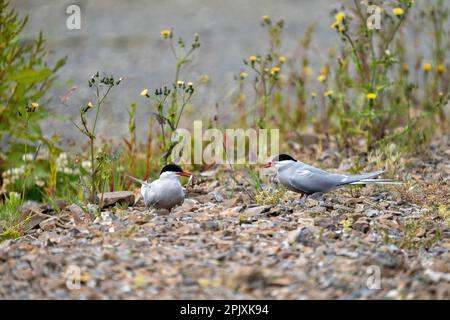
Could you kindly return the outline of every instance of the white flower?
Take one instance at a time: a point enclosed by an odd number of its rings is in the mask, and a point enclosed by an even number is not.
[[[65,167],[63,170],[63,173],[67,175],[73,175],[74,173],[73,169],[69,167]]]
[[[45,186],[45,182],[44,181],[40,179],[36,179],[36,180],[35,182],[38,187],[42,187],[41,188]]]
[[[67,155],[66,153],[61,153],[56,160],[56,163],[58,171],[63,171],[67,165],[68,164]]]
[[[30,153],[26,153],[28,154],[24,154],[22,157],[22,159],[24,162],[28,162],[33,160],[34,159],[34,155]]]
[[[85,171],[90,171],[92,166],[91,165],[91,161],[85,160],[86,161],[82,161],[81,165],[83,169],[87,170]]]
[[[9,195],[9,199],[13,199],[16,198],[14,199],[18,199],[20,198],[20,194],[16,192],[10,192]]]

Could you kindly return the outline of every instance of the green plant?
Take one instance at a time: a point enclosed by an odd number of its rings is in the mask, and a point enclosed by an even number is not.
[[[98,71],[88,82],[89,87],[93,87],[96,101],[95,106],[90,102],[80,110],[81,126],[73,122],[73,123],[89,140],[90,149],[89,149],[91,165],[90,172],[90,195],[89,199],[91,202],[95,202],[95,198],[98,187],[97,174],[99,170],[98,165],[102,165],[95,160],[97,158],[95,150],[96,131],[96,127],[99,115],[104,103],[112,88],[119,85],[122,79],[115,80],[112,75],[108,77],[104,75],[101,79]],[[90,109],[95,109],[95,115],[92,126],[89,126],[87,115]]]
[[[0,208],[0,241],[16,238],[20,236],[18,225],[20,222],[20,215],[18,209],[22,203],[22,199],[20,194],[13,192],[6,196],[3,204]]]
[[[284,21],[281,20],[273,24],[269,16],[262,16],[263,26],[268,27],[269,39],[269,51],[265,56],[257,55],[250,56],[248,60],[244,59],[243,63],[251,68],[255,75],[253,83],[253,87],[255,91],[256,100],[255,109],[259,103],[259,86],[261,89],[261,109],[259,113],[259,117],[255,119],[256,125],[260,128],[265,128],[267,124],[266,118],[270,116],[270,98],[274,88],[280,78],[281,67],[285,61],[285,57],[278,54],[278,49],[281,41],[280,36],[284,26]]]
[[[27,17],[21,19],[14,10],[10,9],[8,1],[0,0],[0,139],[4,155],[0,159],[0,172],[5,173],[7,169],[24,171],[14,184],[9,177],[5,177],[8,183],[3,182],[3,190],[8,191],[21,191],[23,199],[29,195],[39,197],[33,192],[27,193],[28,188],[36,188],[33,177],[36,168],[31,162],[35,157],[41,145],[51,146],[52,142],[43,136],[39,121],[48,117],[49,113],[42,106],[48,105],[50,101],[46,96],[48,89],[54,85],[56,72],[66,63],[66,58],[57,61],[54,66],[49,66],[47,62],[48,51],[45,47],[45,41],[41,32],[35,39],[25,42],[21,35],[28,21]],[[44,169],[48,167],[44,164],[38,169]],[[21,162],[23,166],[16,166]],[[39,104],[40,108],[35,112]]]
[[[178,128],[182,116],[185,108],[189,103],[194,92],[194,84],[191,82],[186,82],[179,80],[181,71],[183,66],[190,61],[190,57],[200,46],[198,33],[194,35],[194,40],[190,46],[189,50],[185,50],[185,43],[183,39],[179,37],[178,44],[178,51],[175,47],[173,40],[173,34],[172,30],[163,30],[161,34],[169,43],[170,48],[176,61],[175,74],[174,82],[171,89],[166,86],[156,89],[154,93],[155,105],[156,112],[153,113],[161,129],[160,142],[160,147],[163,152],[161,161],[164,165],[168,163],[168,159],[172,151],[180,141],[176,135],[174,134]],[[144,89],[140,94],[147,98],[151,97],[147,89]]]

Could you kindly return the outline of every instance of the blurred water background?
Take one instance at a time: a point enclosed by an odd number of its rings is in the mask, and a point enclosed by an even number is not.
[[[147,128],[147,121],[152,108],[147,100],[138,95],[143,88],[153,89],[173,82],[175,64],[169,48],[159,34],[163,28],[174,28],[175,36],[182,36],[188,44],[196,31],[200,35],[201,47],[191,65],[180,78],[197,83],[202,74],[209,74],[210,84],[199,89],[193,101],[195,119],[215,114],[214,105],[218,103],[225,107],[230,104],[228,93],[236,86],[234,76],[245,69],[242,60],[253,54],[265,52],[267,45],[267,36],[260,24],[260,16],[269,15],[274,20],[285,19],[285,29],[283,35],[283,51],[289,57],[299,45],[299,41],[308,25],[317,21],[317,29],[314,44],[312,64],[318,66],[326,54],[326,48],[336,41],[336,34],[330,27],[330,10],[337,4],[335,0],[172,0],[92,0],[88,1],[44,0],[12,0],[11,4],[22,15],[29,15],[29,22],[25,31],[26,38],[35,37],[41,29],[48,40],[47,46],[51,51],[50,61],[55,61],[65,55],[69,57],[67,64],[59,73],[59,86],[51,90],[50,95],[54,97],[49,108],[55,113],[76,117],[82,105],[93,99],[92,93],[87,84],[89,77],[97,71],[113,74],[116,78],[123,77],[123,82],[111,95],[106,107],[107,111],[100,121],[100,131],[107,136],[118,138],[127,132],[127,110],[133,101],[139,104],[137,128],[139,135],[143,137]],[[46,122],[44,128],[46,134],[59,133],[66,139],[81,139],[79,132],[67,121],[55,119]],[[81,7],[81,30],[69,30],[66,26],[66,9],[71,3]],[[68,106],[63,105],[59,99],[73,86],[78,87]]]

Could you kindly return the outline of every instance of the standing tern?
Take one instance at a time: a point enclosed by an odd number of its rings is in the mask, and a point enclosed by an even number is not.
[[[148,207],[153,207],[157,209],[164,209],[170,212],[172,208],[183,203],[186,195],[185,188],[182,187],[179,178],[181,176],[192,177],[191,173],[185,171],[177,165],[173,164],[170,164],[163,167],[160,173],[160,178],[150,183],[130,176],[128,177],[142,184],[141,189],[141,193],[144,199],[145,205]]]
[[[280,154],[274,158],[264,166],[265,168],[274,167],[277,171],[277,177],[280,183],[289,190],[298,193],[309,195],[316,193],[325,193],[347,185],[364,184],[398,184],[399,182],[388,179],[372,179],[384,172],[380,171],[358,174],[341,174],[328,172],[301,162],[286,154]]]

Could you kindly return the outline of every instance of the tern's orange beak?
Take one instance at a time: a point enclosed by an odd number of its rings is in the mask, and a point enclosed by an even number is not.
[[[181,176],[190,177],[192,174],[188,172],[176,172],[177,175]]]
[[[265,168],[270,168],[272,166],[272,162],[269,162],[265,164],[264,167]]]

